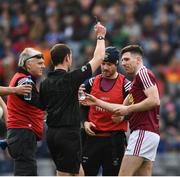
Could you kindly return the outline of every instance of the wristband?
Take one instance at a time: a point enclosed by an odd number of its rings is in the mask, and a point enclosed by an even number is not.
[[[105,37],[101,36],[99,36],[98,35],[97,40],[105,40]]]

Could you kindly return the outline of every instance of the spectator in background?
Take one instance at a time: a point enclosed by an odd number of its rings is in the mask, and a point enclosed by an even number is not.
[[[29,100],[25,100],[24,96],[12,95],[8,96],[7,106],[8,110],[7,127],[7,135],[8,149],[11,156],[14,160],[14,175],[19,176],[37,176],[37,167],[35,157],[37,141],[42,138],[44,121],[44,114],[39,103],[39,94],[36,87],[36,79],[42,76],[43,71],[44,67],[44,61],[42,53],[32,48],[25,48],[20,55],[18,64],[19,68],[18,72],[15,74],[10,83],[10,87],[21,85],[27,81],[27,76],[31,75],[32,79],[32,96]]]

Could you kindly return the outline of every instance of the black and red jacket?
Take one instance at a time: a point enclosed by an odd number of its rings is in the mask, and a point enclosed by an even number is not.
[[[110,102],[111,103],[122,104],[125,97],[127,96],[129,87],[131,82],[122,75],[120,73],[116,79],[114,79],[114,85],[107,91],[105,91],[102,87],[101,83],[103,79],[102,75],[100,74],[95,77],[85,81],[84,84],[85,84],[86,92],[87,92],[104,101]],[[112,115],[113,114],[102,108],[97,106],[93,106],[89,107],[81,106],[82,120],[82,124],[83,122],[88,121],[93,122],[96,126],[96,128],[92,129],[96,132],[105,132],[122,131],[126,132],[128,127],[127,121],[124,121],[118,124],[113,122],[111,118]],[[96,134],[96,136],[101,136],[100,134]]]
[[[124,121],[120,123],[114,123],[111,118],[112,114],[112,113],[98,106],[91,106],[89,110],[88,119],[88,121],[93,122],[96,126],[95,130],[102,131],[127,131],[128,125],[127,126],[127,121]],[[112,88],[108,91],[103,91],[101,88],[101,84],[102,76],[100,75],[96,76],[93,83],[90,94],[91,94],[100,99],[111,103],[122,104],[124,100],[123,89],[124,85],[124,81],[125,77],[123,75],[119,74]]]
[[[41,109],[41,106],[39,102],[39,94],[36,88],[36,83],[34,78],[32,77],[33,82],[32,85],[32,99],[29,101],[24,100],[24,96],[15,95],[13,94],[8,96],[7,105],[8,112],[7,127],[8,129],[13,128],[26,128],[31,130],[37,135],[38,139],[42,138],[44,123],[44,113]],[[23,79],[25,79],[30,74],[26,71],[21,68],[19,70],[14,76],[10,82],[10,86],[15,86],[23,84]]]

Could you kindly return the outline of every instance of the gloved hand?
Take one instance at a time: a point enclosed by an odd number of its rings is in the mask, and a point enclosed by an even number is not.
[[[1,150],[5,150],[7,146],[7,140],[6,139],[2,139],[1,141],[0,139],[0,147],[3,149]]]

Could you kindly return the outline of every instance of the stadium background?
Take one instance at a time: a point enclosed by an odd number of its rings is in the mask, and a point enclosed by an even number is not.
[[[74,59],[73,67],[75,68],[86,62],[92,57],[95,45],[95,37],[92,32],[95,21],[94,16],[97,16],[102,23],[107,27],[106,46],[113,45],[121,48],[128,44],[141,44],[145,52],[144,62],[146,66],[153,70],[156,76],[160,88],[161,104],[161,116],[160,120],[161,132],[161,141],[158,150],[158,154],[153,173],[155,175],[180,175],[180,115],[180,0],[42,0],[0,0],[0,86],[7,86],[11,78],[16,71],[18,58],[19,53],[26,47],[32,46],[40,50],[44,53],[47,71],[51,69],[49,50],[55,43],[63,42],[69,44],[73,51]],[[54,173],[52,161],[50,160],[45,141],[38,143],[38,151],[37,151],[39,175],[53,175]],[[12,161],[7,152],[0,150],[0,175],[12,175]],[[0,135],[3,138],[5,130],[1,120]],[[3,97],[5,101],[7,97]]]

